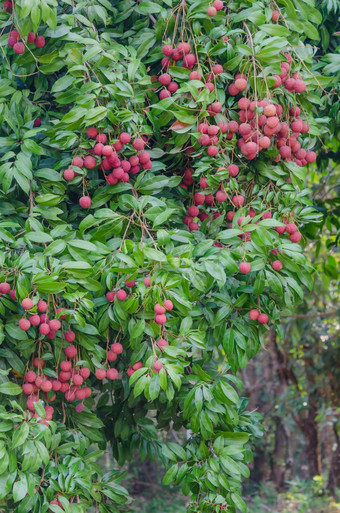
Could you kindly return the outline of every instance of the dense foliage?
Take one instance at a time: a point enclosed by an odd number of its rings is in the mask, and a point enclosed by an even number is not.
[[[120,484],[122,476],[115,472],[103,474],[95,463],[109,443],[120,467],[138,451],[141,459],[160,456],[167,469],[163,482],[180,484],[184,494],[190,496],[188,511],[246,510],[240,488],[241,478],[249,476],[252,437],[261,435],[258,413],[246,410],[247,400],[238,396],[243,384],[236,375],[263,346],[270,325],[282,336],[281,316],[303,299],[303,288],[311,289],[313,269],[302,252],[309,230],[320,218],[307,195],[306,173],[316,158],[315,147],[328,128],[316,121],[318,107],[327,110],[331,79],[321,74],[312,43],[318,40],[322,16],[310,0],[282,0],[277,4],[205,2],[138,2],[19,0],[12,4],[7,0],[0,15],[2,31],[0,208],[2,344],[0,350],[1,433],[0,496],[9,512],[84,512],[94,505],[99,512],[117,511],[129,503],[128,493]],[[184,444],[161,442],[160,431],[187,428],[188,437]]]

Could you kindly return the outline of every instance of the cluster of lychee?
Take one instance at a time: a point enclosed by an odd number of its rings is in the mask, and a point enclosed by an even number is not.
[[[70,345],[64,348],[64,352],[67,359],[61,361],[59,366],[57,378],[52,378],[42,372],[46,362],[37,356],[33,360],[33,367],[38,371],[30,370],[24,375],[24,383],[22,386],[22,390],[28,397],[26,404],[29,411],[34,413],[34,403],[40,400],[39,395],[40,391],[44,393],[44,401],[53,402],[57,396],[56,391],[64,394],[65,400],[70,402],[76,400],[82,401],[75,406],[76,412],[81,413],[84,409],[83,401],[91,395],[92,391],[90,387],[85,385],[85,381],[90,375],[90,370],[86,367],[79,367],[72,363],[77,354],[76,346]],[[75,333],[68,330],[65,334],[65,341],[75,341]],[[49,418],[46,416],[45,420],[51,420],[53,412],[53,407]],[[52,395],[47,395],[51,392]]]
[[[236,96],[240,93],[246,89],[248,84],[246,76],[242,74],[237,74],[233,83],[229,85],[228,90],[228,91],[231,96]]]
[[[162,325],[166,324],[166,314],[165,316],[166,311],[171,311],[173,308],[173,304],[171,300],[163,300],[163,306],[158,304],[154,306],[155,315],[154,320],[157,324]],[[124,301],[127,297],[127,293],[124,289],[120,289],[116,291],[109,291],[106,293],[106,297],[109,302],[114,302],[115,298],[120,301]],[[125,286],[129,288],[133,288],[136,283],[135,279],[131,280],[125,280]],[[151,283],[151,277],[146,277],[143,281],[145,286],[149,287]]]
[[[300,241],[302,237],[301,233],[298,230],[298,228],[295,223],[289,222],[288,218],[287,217],[283,217],[282,222],[286,225],[284,226],[279,226],[275,228],[276,232],[280,235],[287,233],[291,242],[296,243],[300,242]]]
[[[138,361],[131,366],[127,369],[127,375],[130,377],[135,372],[139,369],[143,367],[142,361]],[[159,373],[162,368],[163,368],[163,364],[157,359],[156,359],[153,364],[152,369],[154,373]],[[167,340],[163,339],[165,338],[160,338],[156,343],[156,345],[161,352],[163,352],[162,348],[169,345]]]
[[[111,346],[106,352],[106,360],[105,364],[101,367],[96,369],[95,375],[98,380],[102,380],[106,378],[111,380],[115,380],[119,378],[119,373],[117,369],[109,366],[109,362],[114,362],[117,358],[123,352],[123,348],[122,344],[118,342],[114,342]]]
[[[32,326],[37,327],[39,326],[38,330],[41,336],[48,336],[48,338],[53,339],[56,337],[56,332],[61,329],[61,322],[58,318],[50,319],[46,313],[48,306],[46,301],[40,299],[36,305],[36,312],[32,313],[27,319],[26,315],[19,320],[19,327],[24,331],[28,331]],[[23,299],[21,303],[22,308],[27,312],[31,311],[34,307],[34,301],[28,297]],[[64,309],[60,308],[56,312],[58,315]],[[60,318],[61,319],[65,318],[65,316],[61,315]]]
[[[224,5],[222,1],[220,0],[215,0],[212,5],[209,6],[207,10],[207,15],[211,17],[212,18],[216,16],[218,11],[220,11],[222,10]]]
[[[169,44],[162,46],[162,52],[164,57],[161,62],[162,67],[166,69],[170,65],[175,64],[177,67],[182,61],[182,66],[187,69],[192,69],[196,63],[197,59],[196,55],[190,52],[190,44],[187,42],[181,42],[177,47],[173,48],[173,46]]]
[[[288,92],[303,93],[306,89],[306,83],[301,77],[299,73],[295,73],[289,74],[291,66],[292,61],[292,57],[289,53],[285,53],[286,62],[281,62],[280,66],[281,68],[281,73],[278,75],[274,75],[275,82],[274,87],[279,87],[282,83]]]
[[[64,333],[64,338],[68,345],[63,349],[65,355],[68,360],[61,361],[57,379],[44,374],[42,370],[45,366],[45,361],[39,357],[34,357],[32,361],[33,368],[37,369],[37,374],[34,370],[30,370],[25,374],[22,390],[28,397],[27,401],[28,415],[39,417],[39,415],[34,413],[34,402],[39,401],[39,392],[42,391],[45,395],[45,401],[51,402],[55,400],[58,391],[64,394],[67,401],[72,401],[77,399],[82,401],[91,395],[91,390],[88,386],[80,388],[83,383],[90,375],[90,370],[85,367],[72,366],[71,361],[77,357],[77,348],[72,344],[75,340],[75,333],[69,330]],[[22,300],[21,305],[25,312],[30,312],[29,317],[22,317],[19,321],[19,326],[23,331],[27,331],[32,327],[39,327],[38,331],[41,336],[46,336],[53,340],[56,336],[57,332],[61,330],[61,321],[65,319],[66,315],[61,313],[66,309],[62,308],[56,308],[56,313],[60,318],[49,319],[47,312],[48,308],[48,303],[40,298],[35,306],[32,299],[28,297]],[[3,281],[0,285],[0,294],[9,294],[12,300],[16,300],[15,290],[10,288],[9,283]],[[45,407],[46,414],[45,421],[51,420],[53,413],[53,407]],[[80,402],[76,407],[77,412],[83,411],[84,405]],[[48,392],[52,392],[52,396],[48,396]]]
[[[255,309],[252,309],[248,314],[250,319],[256,321],[257,321],[261,324],[267,324],[269,319],[268,315],[264,313],[260,313],[259,310]]]
[[[124,146],[128,145],[131,141],[131,135],[126,132],[120,133],[118,140],[112,144],[107,144],[107,135],[103,133],[99,133],[96,127],[91,127],[87,130],[87,134],[90,139],[95,139],[96,143],[90,151],[88,155],[76,156],[72,158],[72,166],[68,167],[63,173],[64,178],[67,182],[73,180],[78,172],[72,167],[91,170],[97,167],[104,173],[105,179],[108,184],[113,186],[120,182],[129,182],[131,176],[138,174],[141,169],[148,170],[152,169],[152,164],[150,155],[147,151],[143,151],[146,143],[145,137],[137,137],[131,142],[132,149],[140,153],[131,156],[126,160],[123,155],[119,155],[122,151]],[[79,201],[80,206],[85,209],[90,208],[92,201],[89,195],[83,195]],[[105,174],[106,171],[111,171],[109,174]],[[127,151],[131,151],[130,145]],[[97,156],[100,160],[96,159]]]
[[[249,160],[255,159],[259,151],[267,149],[273,143],[280,152],[274,159],[277,163],[281,158],[286,161],[293,161],[300,166],[314,162],[316,158],[316,154],[312,151],[307,151],[301,147],[301,143],[297,140],[300,134],[305,134],[309,132],[309,127],[308,123],[303,121],[299,116],[301,112],[300,108],[296,106],[290,108],[288,122],[283,120],[283,109],[281,105],[275,104],[266,100],[257,101],[251,101],[247,98],[243,97],[238,101],[239,111],[239,120],[238,133],[242,136],[237,140],[238,147],[243,155]]]
[[[155,312],[154,320],[158,325],[163,326],[166,324],[167,319],[166,312],[173,310],[174,306],[171,300],[167,299],[162,302],[162,305],[157,303],[154,307],[154,314]],[[115,298],[120,301],[124,301],[127,297],[127,293],[123,288],[116,291],[108,291],[106,294],[106,299],[110,302],[114,302]],[[119,343],[114,343],[109,351],[107,351],[107,361],[115,361],[118,355],[123,351],[123,346]],[[127,369],[127,373],[129,377],[137,370],[143,367],[142,362],[138,361]],[[109,371],[105,371],[105,367],[101,369],[97,369],[96,376],[99,379],[104,379]],[[128,278],[125,281],[125,286],[132,289],[136,284],[136,280]],[[159,372],[163,366],[161,362],[155,360],[153,367],[153,372]],[[167,346],[168,342],[164,339],[159,339],[156,345],[162,352],[162,347]],[[151,283],[151,277],[149,275],[143,279],[143,283],[146,287],[150,287]],[[110,379],[116,379],[115,377]]]
[[[199,230],[198,220],[202,222],[209,218],[209,214],[206,210],[200,211],[199,207],[204,205],[207,207],[216,207],[220,204],[226,202],[228,199],[228,194],[223,189],[222,184],[214,195],[210,193],[206,194],[204,193],[204,189],[208,188],[209,186],[205,177],[200,177],[200,183],[201,191],[194,193],[194,205],[188,206],[187,214],[184,218],[184,222],[188,227],[190,231],[195,231]],[[191,170],[187,168],[184,173],[183,183],[179,185],[185,188],[194,183]],[[244,203],[244,197],[239,194],[234,194],[230,200],[234,207],[241,207]],[[234,164],[230,164],[227,168],[229,176],[237,176],[239,170],[238,166]],[[217,211],[212,212],[212,219],[216,219],[222,215],[222,212]]]
[[[217,207],[229,200],[233,207],[240,208],[244,205],[245,198],[240,194],[235,194],[230,198],[223,188],[221,183],[215,195],[211,193],[205,193],[205,189],[209,187],[206,177],[201,176],[199,180],[200,190],[194,193],[193,198],[194,204],[189,206],[187,210],[187,214],[183,220],[188,227],[190,231],[196,231],[200,229],[199,220],[202,224],[211,214],[213,220],[223,215],[228,223],[227,227],[230,229],[234,228],[232,222],[236,214],[236,210],[229,210],[225,213],[217,210]],[[286,225],[273,228],[280,235],[287,233],[291,242],[298,243],[301,239],[301,234],[295,224],[289,221],[288,217],[283,217],[282,222]],[[195,183],[192,174],[191,168],[186,168],[183,176],[183,180],[180,186],[186,189]],[[239,217],[237,221],[239,226],[243,228],[243,222],[246,216],[253,218],[257,215],[252,206],[245,215]],[[231,164],[226,168],[230,177],[236,177],[239,172],[239,167],[235,164]],[[251,232],[246,230],[247,223],[244,226],[245,233],[239,236],[243,241],[251,241]],[[262,214],[261,219],[270,219],[272,215],[271,211],[267,211]],[[215,209],[210,212],[206,210],[199,210],[203,205]],[[278,267],[283,264],[278,261],[272,265],[275,270],[280,270]],[[220,247],[220,243],[215,244]],[[218,171],[223,170],[220,167]],[[258,219],[255,224],[259,223]]]
[[[8,45],[13,48],[13,52],[20,55],[24,53],[25,49],[25,43],[20,41],[21,37],[19,32],[16,29],[9,32],[9,36],[7,42]],[[42,36],[35,36],[34,32],[30,32],[26,39],[26,44],[33,43],[38,48],[43,48],[45,45],[45,38]]]
[[[233,136],[233,134],[238,132],[239,128],[239,124],[235,121],[231,120],[230,122],[220,122],[216,125],[204,122],[199,124],[198,128],[198,132],[201,134],[198,138],[198,142],[200,146],[207,148],[207,154],[211,157],[215,157],[219,152],[220,139],[219,135],[225,135],[226,139],[230,140]],[[209,106],[214,109],[215,113],[220,112],[222,106],[220,102],[215,102]],[[210,114],[213,111],[209,111]]]

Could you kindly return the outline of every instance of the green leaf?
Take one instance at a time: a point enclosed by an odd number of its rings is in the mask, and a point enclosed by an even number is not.
[[[0,394],[13,395],[17,395],[21,394],[22,391],[20,386],[14,383],[7,381],[8,382],[1,383],[0,386]]]
[[[205,267],[208,273],[213,277],[220,282],[220,287],[224,284],[226,280],[226,276],[223,268],[219,263],[215,262],[206,261],[205,263]]]
[[[167,261],[166,255],[163,253],[159,251],[152,248],[145,247],[144,249],[143,247],[143,251],[146,257],[150,260],[156,261],[159,262],[163,262]]]
[[[178,471],[178,465],[177,463],[173,465],[172,465],[166,473],[163,478],[162,482],[164,485],[168,485],[172,482],[174,481]]]
[[[231,498],[236,507],[243,513],[246,513],[247,511],[247,506],[246,504],[240,496],[235,493],[231,493]]]
[[[28,423],[24,422],[14,431],[14,433],[12,437],[12,449],[13,449],[23,444],[26,440],[28,436],[29,432],[29,427]]]

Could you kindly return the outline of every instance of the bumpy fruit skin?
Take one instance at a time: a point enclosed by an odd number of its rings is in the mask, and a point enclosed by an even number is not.
[[[10,36],[7,41],[7,43],[10,47],[14,47],[15,43],[16,45],[17,39],[15,37],[11,36]]]
[[[316,159],[316,153],[313,151],[309,151],[306,155],[306,157],[305,158],[308,163],[313,163]]]
[[[274,260],[276,261],[272,262],[272,268],[276,271],[280,271],[282,269],[283,265],[281,261],[279,260]]]
[[[61,327],[61,322],[57,319],[51,319],[49,323],[50,329],[54,331],[58,331]]]
[[[23,318],[19,320],[19,328],[24,331],[27,331],[31,326],[30,320]]]
[[[163,325],[166,323],[167,319],[166,320],[166,315],[164,314],[158,314],[155,316],[155,320],[156,324]]]
[[[289,236],[290,241],[294,243],[298,243],[301,239],[302,236],[300,232],[296,232]]]
[[[29,33],[27,37],[27,43],[30,43],[34,42],[35,39],[35,35],[33,31],[29,32]]]
[[[161,362],[157,361],[155,362],[154,362],[153,366],[153,370],[156,374],[157,373],[163,368],[163,364]]]
[[[222,191],[218,191],[216,194],[216,201],[221,202],[225,202],[227,199],[227,195],[226,193]]]
[[[0,283],[0,293],[4,294],[8,294],[10,291],[10,285],[8,283],[4,282],[2,283]]]
[[[293,233],[297,232],[297,226],[293,223],[288,223],[286,226],[286,232],[290,235],[295,234]]]
[[[39,313],[43,313],[47,310],[48,306],[48,304],[43,300],[39,300],[37,304],[37,309]]]
[[[75,340],[75,333],[72,331],[66,331],[65,334],[65,339],[66,341],[71,343],[72,342]]]
[[[49,334],[50,330],[50,328],[49,324],[45,323],[42,323],[39,328],[39,332],[43,335],[45,335]]]
[[[116,295],[117,294],[113,291],[108,291],[106,294],[106,298],[109,302],[113,302]]]
[[[47,380],[45,381],[41,384],[41,390],[45,392],[50,392],[48,391],[52,390],[52,385],[51,381]]]
[[[235,177],[237,176],[239,172],[239,168],[238,166],[234,164],[230,164],[227,168],[228,172],[230,177]]]
[[[68,181],[69,181],[73,180],[76,175],[76,173],[71,168],[67,168],[64,172],[63,175],[65,180]]]
[[[171,300],[166,300],[163,302],[164,308],[168,311],[174,310],[173,309],[174,306]]]
[[[79,372],[80,372],[81,376],[85,379],[87,379],[90,375],[90,370],[86,367],[82,367],[84,368],[81,368]]]
[[[107,370],[106,377],[111,380],[115,380],[118,379],[119,375],[118,370],[114,368],[111,368]]]
[[[134,363],[132,367],[134,371],[138,370],[143,367],[143,365],[141,361],[137,361],[139,362]]]
[[[89,129],[88,127],[87,133],[88,137],[95,139],[98,133],[97,129],[94,127],[90,127]]]
[[[215,0],[213,4],[213,5],[217,11],[221,11],[223,9],[223,5],[224,6],[222,1],[220,0]]]
[[[144,278],[143,282],[146,287],[150,287],[151,285],[151,278],[149,277],[145,277],[147,278]]]
[[[96,160],[91,155],[87,155],[89,156],[86,156],[83,163],[85,168],[88,169],[94,169],[96,166]]]
[[[244,197],[240,195],[235,195],[234,197],[233,195],[232,201],[233,205],[238,207],[242,207],[242,206],[244,202]]]
[[[25,49],[24,43],[18,42],[14,44],[13,49],[15,53],[20,55],[24,53]]]
[[[71,370],[72,366],[71,362],[68,361],[68,360],[64,360],[60,362],[60,369],[65,372],[69,372]]]
[[[81,375],[79,374],[75,374],[73,377],[73,381],[74,385],[78,386],[82,385],[83,381],[83,379]]]
[[[75,400],[75,392],[71,390],[67,390],[69,391],[65,392],[65,398],[66,400],[71,402],[71,401]]]
[[[22,385],[22,389],[25,394],[27,395],[31,395],[33,393],[34,389],[33,385],[30,383],[26,383]]]
[[[116,360],[117,358],[117,354],[115,353],[111,350],[109,350],[108,352],[107,350],[106,356],[107,360],[112,362]]]
[[[250,272],[251,268],[251,264],[247,262],[241,262],[239,266],[239,272],[243,273],[241,274],[246,274]]]
[[[79,204],[82,208],[86,209],[90,208],[92,202],[90,197],[88,196],[84,196],[79,199]]]
[[[207,150],[208,155],[212,157],[215,157],[219,152],[218,148],[215,146],[209,146]]]
[[[9,0],[5,0],[4,4],[3,5],[4,10],[8,13],[12,11],[13,7],[12,2]]]
[[[77,404],[75,408],[75,410],[77,413],[81,413],[84,409],[84,404],[80,403],[81,404]]]
[[[55,378],[52,382],[52,389],[55,391],[59,391],[61,389],[61,385],[62,385],[60,381],[56,379]]]
[[[267,324],[269,319],[267,314],[265,314],[261,313],[260,315],[259,313],[258,319],[257,319],[260,324]]]
[[[75,156],[72,160],[72,165],[73,165],[80,168],[83,167],[84,161],[81,157],[77,156]]]
[[[119,137],[119,141],[123,144],[128,144],[131,140],[131,135],[126,132],[122,132]]]
[[[240,92],[246,89],[247,87],[247,82],[244,78],[240,78],[236,80],[234,86],[235,84],[236,89]]]
[[[24,378],[25,382],[30,383],[34,383],[36,378],[36,373],[33,371],[29,371],[25,374]]]
[[[117,343],[112,344],[111,346],[111,350],[117,355],[122,353],[123,351],[123,347],[121,343],[115,342]]]
[[[255,321],[256,320],[257,320],[260,314],[260,312],[256,309],[252,309],[249,313],[249,315],[248,313],[250,319]]]
[[[212,6],[208,8],[207,11],[208,16],[213,17],[215,17],[217,13],[217,11],[215,7]]]
[[[38,326],[40,323],[40,316],[37,314],[35,314],[30,316],[29,320],[31,324],[31,325],[36,326]]]
[[[33,301],[29,298],[25,298],[22,302],[21,304],[24,310],[29,310],[33,308]]]
[[[272,22],[276,22],[278,21],[280,16],[280,12],[277,10],[273,10],[272,14],[271,19]]]
[[[162,52],[164,56],[169,57],[172,55],[173,51],[173,49],[171,45],[164,45],[162,48]]]
[[[39,369],[44,367],[46,362],[41,359],[37,357],[36,356],[33,360],[33,365],[35,368],[39,368]]]
[[[162,347],[167,346],[169,345],[167,341],[164,339],[159,339],[156,344],[158,348],[162,351]]]
[[[45,45],[45,38],[42,36],[37,36],[34,41],[35,46],[38,48],[43,48]]]
[[[126,299],[127,295],[126,291],[121,289],[117,291],[116,296],[119,301],[124,301]]]
[[[75,347],[73,346],[67,346],[64,351],[66,356],[71,359],[75,357],[77,353],[77,351]]]
[[[142,150],[144,148],[145,144],[144,140],[140,138],[136,138],[132,143],[133,148],[138,151]]]
[[[156,315],[160,315],[165,314],[166,309],[159,304],[157,304],[154,306],[154,310]]]
[[[171,95],[170,91],[166,90],[162,90],[159,95],[160,100],[162,100],[171,96]]]
[[[105,369],[101,368],[100,369],[96,369],[95,374],[96,378],[100,380],[102,380],[106,377],[106,373],[107,374]]]
[[[171,76],[167,73],[162,73],[164,74],[160,75],[158,79],[159,83],[165,86],[169,85],[171,81]]]

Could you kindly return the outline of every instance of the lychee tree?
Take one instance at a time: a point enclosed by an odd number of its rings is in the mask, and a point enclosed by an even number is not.
[[[1,95],[0,308],[1,321],[0,376],[0,497],[8,511],[25,512],[107,512],[129,508],[130,499],[117,469],[104,476],[96,463],[109,443],[118,467],[138,452],[141,459],[160,456],[165,466],[164,484],[177,483],[189,498],[188,512],[246,511],[241,495],[241,479],[248,476],[252,437],[262,434],[258,413],[246,411],[247,400],[241,397],[242,383],[236,375],[264,344],[269,327],[274,324],[281,335],[280,318],[303,298],[304,290],[312,288],[312,268],[303,254],[304,226],[318,221],[305,188],[305,176],[316,157],[314,147],[323,130],[314,119],[330,79],[315,71],[313,56],[321,16],[311,1],[251,2],[163,2],[19,0],[5,0],[0,16],[2,61]],[[184,443],[162,442],[161,431],[186,430]]]

